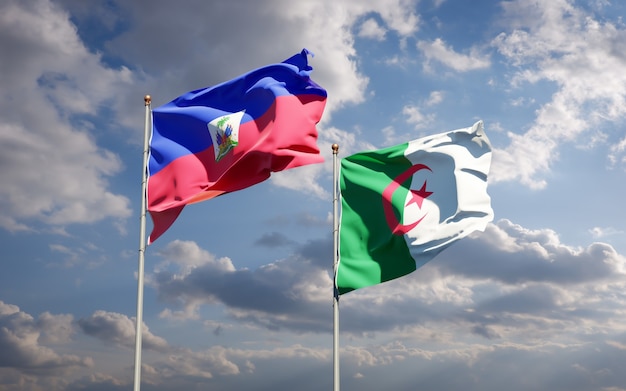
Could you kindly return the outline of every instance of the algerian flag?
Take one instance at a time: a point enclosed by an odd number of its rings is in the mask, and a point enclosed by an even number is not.
[[[493,215],[487,188],[487,176],[491,161],[491,147],[483,128],[483,124],[481,120],[470,127],[430,136],[396,146],[374,151],[358,153],[342,159],[340,175],[341,209],[339,236],[339,261],[335,278],[336,286],[340,294],[400,277],[412,272],[426,263],[451,244],[477,230],[483,231]]]

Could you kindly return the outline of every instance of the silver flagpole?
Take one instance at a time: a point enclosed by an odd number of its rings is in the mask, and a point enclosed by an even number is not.
[[[332,144],[333,156],[333,254],[334,258],[333,265],[333,269],[334,273],[333,278],[333,341],[333,361],[334,367],[333,369],[334,377],[333,381],[334,385],[334,391],[340,391],[339,360],[339,294],[335,283],[336,279],[338,262],[338,216],[337,161],[337,156],[339,148],[338,144]]]
[[[137,309],[136,320],[135,354],[134,367],[134,391],[140,391],[141,373],[142,333],[144,274],[144,262],[146,243],[146,192],[148,176],[147,171],[149,148],[149,139],[151,124],[151,98],[149,94],[144,97],[145,105],[145,122],[144,135],[143,158],[143,171],[141,197],[140,226],[140,237],[138,261]]]

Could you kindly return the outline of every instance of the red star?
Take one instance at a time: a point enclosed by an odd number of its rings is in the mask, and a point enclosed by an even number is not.
[[[408,206],[413,203],[416,203],[421,210],[422,204],[424,199],[428,198],[434,192],[427,191],[426,188],[426,181],[425,181],[420,190],[411,190],[412,198],[407,202],[406,206]]]

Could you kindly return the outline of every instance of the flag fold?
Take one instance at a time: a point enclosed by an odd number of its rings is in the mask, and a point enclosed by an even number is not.
[[[311,68],[308,63],[309,53],[306,49],[281,63],[273,64],[251,71],[237,78],[212,87],[191,91],[152,111],[152,130],[148,168],[147,203],[153,223],[153,229],[148,239],[150,245],[172,225],[186,205],[210,199],[226,193],[243,189],[266,180],[274,172],[324,161],[318,150],[316,124],[321,120],[328,93],[310,78]]]
[[[339,233],[339,261],[335,278],[335,286],[339,294],[391,280],[409,274],[429,261],[451,244],[477,230],[483,231],[493,216],[490,198],[487,192],[487,177],[491,162],[491,146],[483,128],[483,122],[479,121],[470,127],[430,136],[396,146],[374,151],[358,153],[341,160],[340,185],[341,211]]]

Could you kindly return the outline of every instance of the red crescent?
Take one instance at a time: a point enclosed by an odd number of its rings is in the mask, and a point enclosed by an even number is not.
[[[402,183],[411,177],[415,173],[424,169],[432,171],[429,167],[423,164],[417,164],[412,166],[404,172],[397,176],[385,189],[382,194],[382,199],[384,212],[387,223],[394,235],[402,236],[410,231],[418,225],[422,221],[425,216],[410,224],[406,225],[400,223],[395,216],[391,200],[395,191],[400,187]]]

